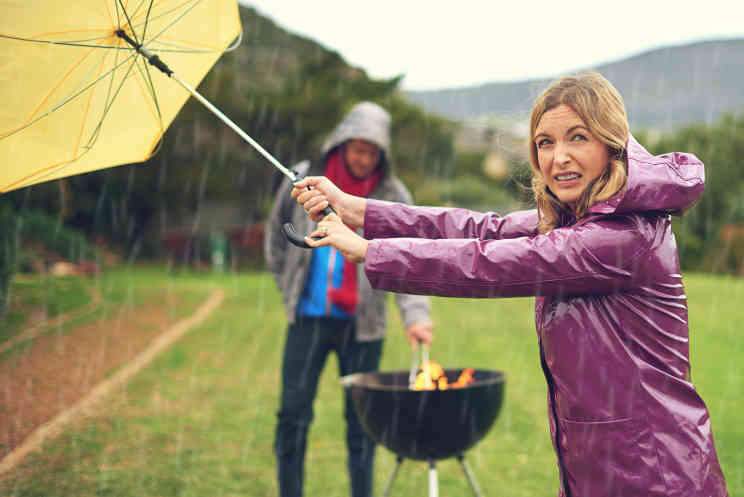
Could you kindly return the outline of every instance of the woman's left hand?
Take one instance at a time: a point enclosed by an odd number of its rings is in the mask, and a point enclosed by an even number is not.
[[[364,262],[369,242],[345,225],[341,220],[338,215],[332,213],[321,220],[318,224],[316,230],[305,237],[305,241],[313,248],[330,245],[334,247],[341,252],[344,258],[354,263],[359,263]]]

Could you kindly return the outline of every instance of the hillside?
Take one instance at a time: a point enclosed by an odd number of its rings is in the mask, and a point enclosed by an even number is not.
[[[272,164],[197,101],[190,98],[166,132],[156,154],[142,164],[112,168],[44,183],[5,195],[0,200],[0,214],[5,210],[10,219],[17,219],[21,212],[41,211],[91,238],[100,236],[114,244],[137,249],[148,256],[166,254],[177,259],[206,257],[209,236],[220,231],[240,240],[250,237],[253,249],[261,245],[247,234],[268,215],[277,186],[284,177]],[[198,87],[198,91],[281,163],[288,167],[317,155],[323,139],[354,104],[361,100],[377,101],[391,113],[393,125],[391,163],[397,173],[408,185],[415,185],[445,172],[455,161],[453,124],[420,108],[398,92],[399,78],[372,79],[361,69],[348,64],[339,53],[308,38],[291,33],[248,6],[239,8],[244,35],[240,46],[222,56]],[[15,230],[0,224],[0,237]],[[0,246],[0,278],[3,272],[3,250]],[[438,171],[422,167],[434,163]]]
[[[744,106],[744,38],[732,39],[700,42],[679,46],[669,46],[594,67],[614,84],[625,98],[632,127],[642,127],[668,131],[688,122],[713,122],[721,113],[741,111]],[[406,92],[407,96],[430,111],[458,120],[469,120],[486,117],[503,116],[521,119],[528,115],[534,98],[551,79],[536,79],[517,82],[484,84],[479,86],[451,89]]]

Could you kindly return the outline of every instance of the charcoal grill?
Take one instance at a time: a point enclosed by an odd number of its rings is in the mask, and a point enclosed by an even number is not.
[[[403,460],[408,459],[429,461],[429,497],[438,497],[438,484],[435,461],[456,456],[474,494],[479,497],[481,493],[464,457],[464,453],[484,437],[495,421],[501,409],[505,385],[505,374],[499,371],[474,370],[474,382],[464,387],[444,390],[411,390],[409,372],[403,371],[359,373],[343,377],[342,384],[351,391],[353,404],[362,425],[370,437],[396,454],[396,465],[388,481],[383,495],[388,497],[394,479]],[[457,379],[461,369],[444,369],[449,383]]]

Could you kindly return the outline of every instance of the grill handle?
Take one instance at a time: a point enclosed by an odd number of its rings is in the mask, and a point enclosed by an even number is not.
[[[412,362],[409,374],[409,389],[413,389],[418,371],[419,367],[429,362],[429,346],[425,344],[419,339],[416,346],[412,349]]]

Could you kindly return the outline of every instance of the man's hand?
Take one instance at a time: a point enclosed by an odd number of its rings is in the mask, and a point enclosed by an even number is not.
[[[407,338],[412,348],[417,348],[419,341],[424,345],[429,346],[433,341],[433,323],[427,321],[410,324],[405,330]]]

